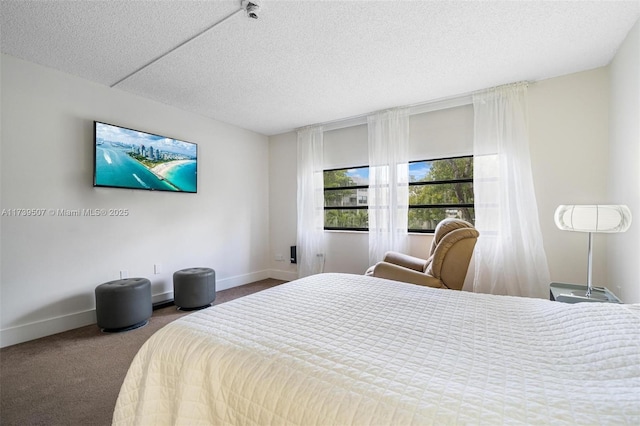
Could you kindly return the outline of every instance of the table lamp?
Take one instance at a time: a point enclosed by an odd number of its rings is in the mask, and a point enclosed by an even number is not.
[[[588,265],[587,288],[583,296],[587,298],[591,298],[592,288],[592,233],[613,233],[624,232],[628,230],[630,226],[632,218],[629,208],[625,205],[560,205],[556,210],[554,216],[555,223],[558,228],[562,230],[578,232],[585,232],[589,234],[588,245]]]

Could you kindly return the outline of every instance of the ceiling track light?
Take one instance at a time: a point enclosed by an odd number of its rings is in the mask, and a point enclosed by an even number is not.
[[[247,0],[241,0],[241,7],[213,24],[199,33],[186,40],[157,57],[142,66],[119,80],[111,85],[109,86],[112,88],[133,76],[176,50],[206,33],[229,19],[241,11],[244,10],[249,18],[254,19],[258,19],[258,13],[261,7],[262,0],[255,0],[251,1]]]
[[[261,7],[258,0],[248,1],[250,0],[242,0],[242,4],[241,2],[242,7],[245,11],[248,17],[252,19],[258,19],[258,13]]]

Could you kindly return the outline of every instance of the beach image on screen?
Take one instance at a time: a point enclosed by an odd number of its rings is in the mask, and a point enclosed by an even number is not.
[[[197,145],[187,142],[129,129],[103,123],[95,122],[95,186],[102,186],[185,192],[197,192]]]

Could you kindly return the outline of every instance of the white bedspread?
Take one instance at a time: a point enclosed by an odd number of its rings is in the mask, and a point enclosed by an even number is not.
[[[113,424],[176,425],[219,424],[254,425],[277,424],[320,425],[374,424],[383,425],[421,424],[640,424],[640,306],[593,303],[573,304],[435,289],[362,276],[342,274],[323,274],[302,279],[191,314],[167,325],[148,340],[134,359],[119,395]]]

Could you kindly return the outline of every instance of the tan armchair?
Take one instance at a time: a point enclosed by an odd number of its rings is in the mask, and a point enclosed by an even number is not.
[[[423,259],[396,252],[387,252],[382,261],[371,267],[366,271],[367,275],[432,287],[458,290],[462,289],[472,255],[479,233],[470,223],[457,219],[445,219],[438,224],[436,228],[428,259]]]

